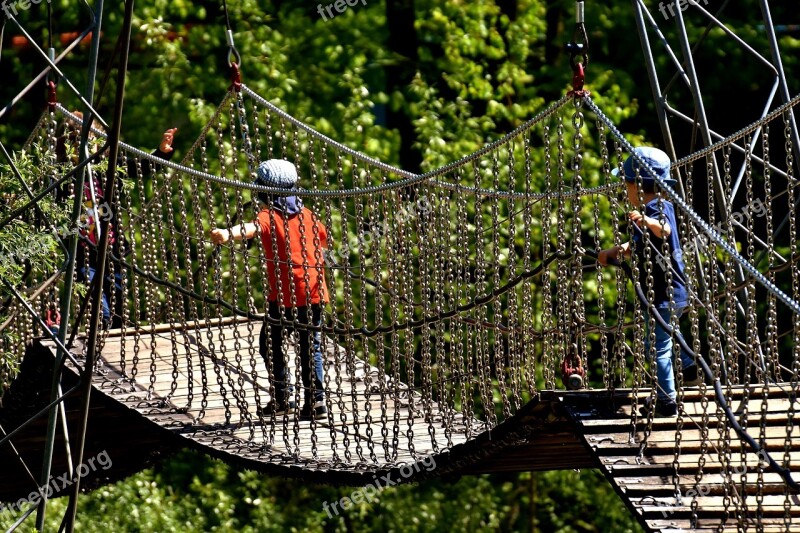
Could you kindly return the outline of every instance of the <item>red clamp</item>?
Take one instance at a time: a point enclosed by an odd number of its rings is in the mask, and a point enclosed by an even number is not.
[[[231,82],[232,80],[231,89],[232,89],[240,93],[242,84],[241,79],[241,74],[239,66],[236,62],[232,62],[230,66],[231,72]]]
[[[48,81],[48,102],[47,104],[49,112],[54,112],[57,104],[56,86],[54,81]]]
[[[573,80],[572,78],[573,89],[567,94],[582,98],[589,95],[589,91],[584,89],[585,75],[584,67],[583,63],[578,62],[573,65]]]
[[[573,345],[574,354],[568,355],[563,359],[561,364],[562,378],[565,387],[569,390],[580,390],[584,387],[586,372],[582,364],[577,350],[577,346]]]

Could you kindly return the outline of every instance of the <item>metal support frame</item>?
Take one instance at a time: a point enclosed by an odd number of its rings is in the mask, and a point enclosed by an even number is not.
[[[67,360],[77,369],[81,365],[66,345],[71,305],[72,283],[76,266],[77,236],[72,235],[66,246],[62,243],[65,254],[65,284],[61,297],[62,327],[57,336],[51,335],[57,346],[57,355],[54,361],[50,403],[12,430],[1,428],[0,445],[13,447],[12,438],[31,423],[44,416],[48,417],[41,475],[37,481],[21,456],[16,455],[38,488],[46,486],[51,474],[56,438],[59,425],[64,434],[65,451],[75,489],[70,498],[70,503],[62,521],[62,528],[73,531],[79,481],[75,466],[80,464],[83,454],[93,365],[90,359],[85,363],[79,384],[64,393],[61,384],[61,377]],[[7,114],[20,100],[44,79],[54,74],[83,103],[85,119],[80,138],[80,161],[77,167],[44,191],[34,195],[3,147],[2,152],[23,184],[32,204],[37,204],[38,200],[66,179],[72,179],[76,193],[71,214],[73,224],[77,224],[81,211],[83,184],[87,178],[91,180],[91,161],[97,154],[88,154],[90,126],[94,120],[106,127],[107,123],[94,109],[94,97],[104,5],[104,0],[96,0],[93,8],[86,2],[93,22],[56,57],[53,48],[46,53],[34,40],[19,21],[9,14],[5,17],[15,25],[46,64],[45,68],[0,110],[0,118]],[[81,93],[59,68],[59,63],[70,54],[90,32],[92,37],[87,70],[86,90]],[[71,449],[64,404],[67,397],[79,397],[83,407],[83,419],[77,430],[77,445]],[[9,530],[14,531],[30,517],[36,514],[36,529],[43,532],[46,513],[47,495],[45,491],[38,504],[28,508]],[[118,141],[123,94],[122,89],[127,66],[127,45],[119,68],[121,79],[117,97],[113,132]],[[94,283],[92,292],[93,308],[90,340],[96,342],[102,293],[102,283]],[[37,312],[13,286],[7,286],[9,290],[45,332],[50,332]],[[123,34],[129,44],[133,0],[126,0]],[[115,153],[116,144],[105,144],[100,151],[110,148]],[[20,214],[16,212],[0,225],[4,225]],[[103,275],[101,270],[95,281],[100,281]],[[94,348],[90,345],[89,354],[94,354]],[[109,164],[110,172],[115,165]]]
[[[705,107],[705,98],[694,62],[694,55],[703,44],[711,28],[721,29],[734,45],[738,46],[757,64],[763,66],[772,79],[772,84],[758,119],[764,118],[776,105],[775,98],[779,93],[783,104],[788,102],[791,98],[780,56],[780,52],[767,0],[760,0],[763,21],[770,48],[768,55],[771,60],[748,44],[719,19],[729,2],[724,2],[715,14],[709,13],[700,2],[690,2],[687,7],[700,14],[708,26],[694,45],[690,41],[682,9],[676,6],[672,18],[676,27],[676,43],[671,43],[660,28],[656,19],[649,11],[643,0],[632,0],[634,13],[657,114],[667,152],[675,161],[685,154],[677,153],[670,126],[671,120],[690,124],[705,148],[725,136],[713,128],[713,120],[708,117]],[[712,165],[713,175],[709,176],[709,189],[713,188],[720,221],[730,219],[733,203],[745,172],[745,161],[742,164],[728,198],[720,174],[718,162],[713,158]],[[651,46],[651,33],[655,35],[675,70],[666,84],[662,86]],[[690,112],[682,112],[668,103],[668,94],[679,81],[690,92],[693,108]],[[792,109],[789,113],[796,162],[800,156],[800,140]],[[737,312],[745,316],[748,307],[746,293],[737,295]],[[735,271],[736,283],[743,283],[745,275],[740,265]],[[760,127],[754,134],[754,140],[762,133]],[[723,271],[716,274],[725,282]],[[680,54],[675,51],[674,44],[678,47]]]
[[[80,157],[85,160],[88,156],[88,140],[93,116],[94,88],[96,79],[104,0],[97,0],[93,17],[94,21],[87,77],[86,96],[79,95],[85,107],[84,117],[88,117],[82,128],[80,140]],[[77,254],[78,236],[73,234],[70,238],[68,247],[69,253],[66,269],[64,289],[61,296],[61,316],[64,324],[69,325],[74,274],[76,269],[75,260]],[[49,412],[40,486],[45,485],[50,477],[59,412],[54,406]],[[76,226],[80,216],[82,205],[83,184],[87,178],[91,179],[91,165],[87,164],[81,172],[75,174],[74,186],[75,196],[72,208],[71,220]],[[63,367],[63,351],[58,351],[56,358],[51,388],[51,398],[58,398],[61,387],[61,372],[54,371]],[[46,492],[40,500],[36,522],[37,530],[43,531],[46,513],[47,497]],[[66,341],[68,326],[59,330],[59,338],[62,343]],[[63,420],[65,439],[68,440],[67,421]]]

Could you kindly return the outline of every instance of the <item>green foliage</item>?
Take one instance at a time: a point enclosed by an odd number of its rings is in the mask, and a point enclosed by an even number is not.
[[[58,266],[59,248],[58,239],[51,230],[63,227],[68,216],[64,207],[56,204],[53,195],[48,195],[38,203],[38,210],[31,208],[24,209],[19,216],[0,229],[0,277],[4,282],[0,287],[0,394],[5,390],[17,374],[19,366],[19,344],[21,340],[18,333],[8,326],[10,304],[15,301],[9,285],[24,292],[32,282],[52,273]],[[29,194],[34,194],[47,185],[57,172],[57,167],[42,143],[31,144],[30,150],[17,153],[12,160],[24,183],[24,185],[8,163],[0,165],[0,218],[3,219],[25,207],[30,200]],[[49,228],[45,223],[45,219],[53,223]]]
[[[425,533],[452,531],[494,532],[501,531],[603,532],[608,531],[632,532],[641,530],[597,471],[531,473],[509,476],[469,476],[454,480],[433,480],[420,484],[409,484],[386,488],[373,498],[343,510],[333,506],[340,498],[352,496],[361,487],[329,487],[261,475],[252,471],[240,470],[193,452],[183,452],[157,469],[146,470],[124,481],[97,490],[79,500],[77,530],[96,533],[112,530],[131,532],[173,532],[206,531],[229,532],[282,532],[286,531],[341,532],[395,531]],[[46,531],[56,530],[67,501],[62,498],[50,502]],[[0,512],[0,527],[8,527],[13,521],[11,514]]]

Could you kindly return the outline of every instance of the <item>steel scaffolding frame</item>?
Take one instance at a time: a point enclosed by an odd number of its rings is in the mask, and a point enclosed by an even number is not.
[[[44,531],[48,493],[40,489],[48,485],[51,474],[59,417],[64,439],[65,452],[72,482],[69,503],[62,520],[60,530],[73,531],[81,478],[76,466],[82,463],[86,434],[91,386],[91,375],[94,365],[99,328],[102,288],[100,281],[105,278],[105,261],[99,261],[91,292],[91,309],[85,361],[81,362],[76,358],[67,342],[70,321],[71,301],[78,243],[78,236],[73,232],[67,241],[63,266],[64,286],[61,295],[61,310],[62,325],[57,335],[50,334],[58,349],[53,368],[53,378],[49,404],[10,432],[1,429],[0,446],[9,445],[33,482],[40,496],[38,504],[31,505],[8,530],[14,531],[36,512],[36,530]],[[53,46],[46,53],[15,16],[5,9],[6,20],[15,25],[47,66],[0,111],[0,119],[45,78],[55,74],[55,78],[78,98],[84,107],[84,122],[80,137],[80,160],[75,169],[61,178],[73,180],[75,193],[71,214],[72,227],[77,227],[82,207],[83,184],[88,180],[91,190],[95,185],[91,175],[91,162],[97,154],[89,154],[88,147],[90,127],[94,120],[110,131],[109,140],[99,151],[109,150],[110,156],[106,182],[108,191],[113,196],[118,148],[133,8],[133,0],[126,0],[121,36],[123,45],[120,49],[117,91],[111,128],[94,108],[95,89],[104,5],[104,0],[96,0],[93,7],[83,1],[91,16],[90,24],[57,57]],[[10,439],[34,421],[46,415],[48,418],[41,472],[38,482]],[[89,34],[91,39],[85,92],[81,92],[57,65]],[[71,447],[64,402],[69,396],[78,396],[82,415],[75,432],[77,444]],[[10,292],[46,333],[50,331],[41,317],[20,292],[7,281],[3,280]],[[24,208],[35,207],[42,194],[34,195],[5,148],[0,142],[3,156],[28,193],[30,200]],[[79,383],[64,394],[61,383],[67,359],[81,372]],[[99,255],[103,259],[107,251],[108,221],[104,219],[98,251]],[[0,223],[0,227],[7,225],[18,216],[19,210]],[[60,181],[47,188],[52,191]]]

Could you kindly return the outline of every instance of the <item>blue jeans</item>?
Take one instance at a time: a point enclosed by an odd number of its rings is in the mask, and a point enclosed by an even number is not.
[[[284,328],[287,332],[296,331],[291,325],[294,319],[293,308],[285,307],[282,317],[286,323],[282,326],[264,322],[260,334],[260,353],[268,368],[271,359],[275,384],[275,403],[282,403],[290,397],[293,391],[291,384],[287,382],[286,363],[282,344]],[[311,403],[312,393],[314,402],[324,401],[322,351],[321,344],[322,336],[320,331],[310,331],[303,329],[296,329],[299,339],[302,382],[305,390],[304,399],[305,403]],[[320,326],[322,311],[321,305],[294,308],[299,323]],[[268,312],[270,318],[281,319],[282,315],[278,303],[270,300]],[[313,348],[313,373],[311,362]],[[270,347],[266,343],[269,334]],[[269,350],[271,346],[271,358]]]
[[[673,371],[673,338],[660,324],[656,319],[655,324],[655,357],[658,392],[658,398],[663,401],[670,399],[674,400],[677,396]],[[681,348],[680,354],[683,370],[696,364],[694,358]],[[649,314],[646,308],[644,314],[646,327],[645,342],[645,353],[650,356]],[[657,308],[658,312],[667,324],[672,325],[670,308]],[[684,307],[676,308],[678,318],[683,314]],[[679,328],[675,333],[675,338],[683,338]]]
[[[105,328],[114,327],[120,327],[122,312],[122,286],[123,278],[120,273],[116,273],[112,276],[107,275],[103,283],[102,298],[102,307],[101,311],[102,315],[102,323]],[[78,276],[78,281],[89,284],[91,284],[95,276],[96,270],[93,266],[87,266],[79,269]],[[113,318],[109,302],[109,295],[113,289],[114,293],[115,307],[115,315]]]

